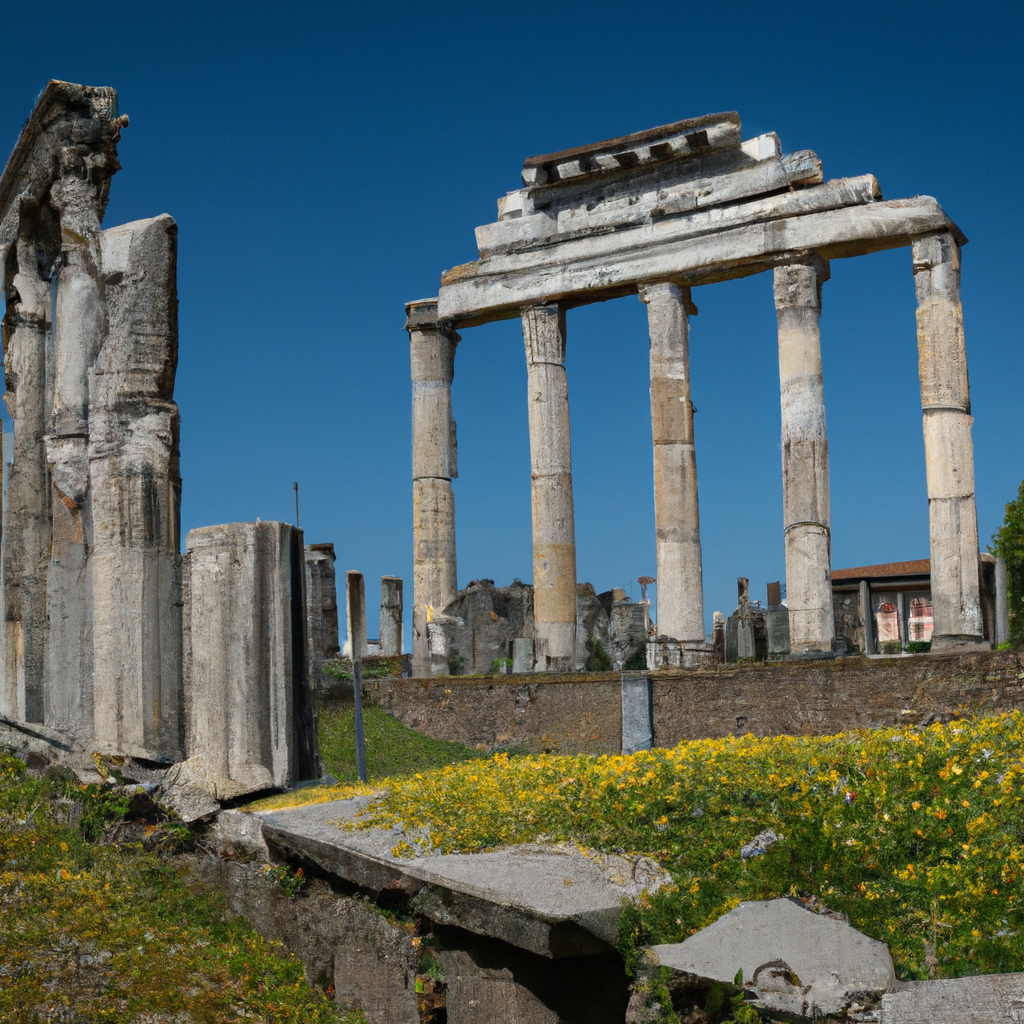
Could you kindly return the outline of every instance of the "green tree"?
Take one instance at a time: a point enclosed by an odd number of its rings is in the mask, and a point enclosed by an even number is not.
[[[993,536],[989,550],[992,554],[1005,559],[1007,567],[1008,590],[1009,626],[1010,639],[1016,644],[1024,644],[1024,481],[1022,481],[1017,498],[1006,505],[1004,524]]]

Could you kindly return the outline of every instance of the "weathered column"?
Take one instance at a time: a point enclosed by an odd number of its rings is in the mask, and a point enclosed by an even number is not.
[[[679,641],[704,642],[702,575],[696,466],[688,352],[688,315],[697,313],[688,288],[664,282],[642,286],[639,295],[647,306],[650,341],[650,385],[653,443],[658,595],[657,632]]]
[[[782,423],[782,460],[787,596],[789,613],[791,652],[797,655],[833,655],[834,625],[830,571],[830,521],[829,470],[819,330],[821,284],[829,278],[829,264],[811,252],[804,257],[774,270],[774,291],[777,311]]]
[[[451,387],[458,334],[437,321],[437,299],[408,303],[406,329],[409,333],[412,380],[414,574],[413,579],[413,674],[420,677],[430,673],[426,626],[435,612],[440,613],[457,595],[454,494],[450,482],[457,477],[456,431],[451,411]]]
[[[384,655],[398,655],[403,653],[403,579],[392,576],[381,576],[381,595],[379,625],[380,653]]]
[[[316,775],[316,738],[307,676],[304,561],[301,530],[278,521],[219,525],[192,530],[187,537],[184,570],[184,673],[187,702],[186,773],[196,775],[217,799],[227,799],[268,788],[286,788],[299,780]]]
[[[349,656],[352,660],[365,658],[367,654],[367,631],[365,601],[365,584],[363,574],[355,570],[346,570],[346,601],[347,635],[349,647]]]
[[[575,661],[576,599],[576,564],[568,394],[565,367],[565,311],[557,303],[524,308],[522,318],[528,373],[529,419],[532,479],[532,506],[534,565],[534,597],[536,669],[540,671],[572,671]]]
[[[875,639],[874,618],[871,603],[870,584],[865,580],[861,580],[859,584],[859,603],[860,611],[864,624],[864,654],[868,655],[875,653]]]
[[[338,611],[335,566],[336,557],[333,543],[306,545],[304,553],[305,561],[309,653],[308,658],[310,679],[315,688],[321,684],[320,674],[322,663],[339,655],[339,615]]]
[[[917,326],[930,527],[931,581],[934,624],[932,651],[984,643],[979,586],[979,555],[975,500],[971,410],[960,294],[960,246],[950,233],[944,232],[917,239],[913,244],[913,266],[918,304]]]
[[[7,302],[3,326],[7,403],[13,419],[14,439],[2,538],[2,571],[4,652],[0,690],[0,712],[25,722],[44,723],[45,658],[48,628],[47,581],[50,552],[50,480],[45,449],[47,411],[47,347],[51,323],[51,292],[47,257],[40,266],[41,249],[55,249],[55,227],[46,209],[21,209],[21,228],[10,265],[5,271]]]
[[[100,235],[108,315],[107,334],[99,354],[89,368],[89,481],[92,530],[90,553],[93,686],[93,739],[100,750],[146,757],[176,757],[182,748],[181,585],[180,527],[179,412],[172,395],[177,358],[176,224],[168,215],[107,229]]]

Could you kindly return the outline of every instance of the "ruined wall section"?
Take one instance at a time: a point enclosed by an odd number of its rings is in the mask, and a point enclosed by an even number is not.
[[[118,169],[117,142],[127,119],[118,114],[116,91],[54,81],[45,88],[0,178],[0,255],[7,306],[3,334],[8,406],[14,421],[14,448],[0,554],[3,654],[0,658],[0,712],[22,721],[40,723],[100,749],[158,758],[181,756],[181,703],[178,412],[172,396],[177,357],[176,227],[167,215],[101,232],[111,179]]]

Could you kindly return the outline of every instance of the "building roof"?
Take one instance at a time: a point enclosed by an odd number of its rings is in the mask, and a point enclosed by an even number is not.
[[[863,579],[890,577],[901,577],[917,575],[930,575],[930,559],[919,559],[908,561],[881,564],[834,570],[830,573],[832,580]]]

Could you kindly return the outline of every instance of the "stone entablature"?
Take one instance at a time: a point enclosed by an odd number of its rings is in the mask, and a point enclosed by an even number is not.
[[[414,383],[413,424],[415,579],[414,671],[426,666],[426,621],[455,595],[454,430],[449,409],[457,331],[496,319],[521,317],[527,356],[536,598],[536,669],[572,670],[575,644],[575,547],[566,351],[566,311],[574,306],[636,293],[648,308],[658,574],[658,638],[704,657],[703,599],[693,411],[688,360],[689,317],[696,314],[691,288],[772,269],[778,322],[786,572],[791,650],[795,655],[832,656],[835,641],[830,573],[831,542],[829,466],[819,327],[822,293],[833,260],[910,245],[918,302],[918,339],[929,502],[936,651],[983,644],[969,392],[959,291],[960,248],[967,240],[932,197],[885,201],[873,175],[824,180],[820,160],[810,150],[786,155],[772,132],[743,142],[737,113],[711,115],[525,161],[521,188],[498,200],[499,221],[476,229],[480,259],[442,274],[439,296],[407,305]]]

